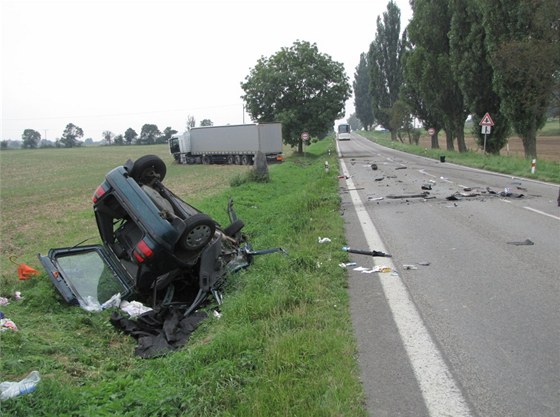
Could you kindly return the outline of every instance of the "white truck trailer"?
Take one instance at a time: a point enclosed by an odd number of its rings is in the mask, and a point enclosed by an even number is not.
[[[265,154],[269,162],[282,160],[282,123],[263,123],[261,124],[251,124],[203,127],[195,127],[190,129],[182,134],[173,135],[169,141],[170,152],[178,163],[187,164],[193,164],[200,163],[205,164],[218,163],[252,165],[255,155],[259,150]]]

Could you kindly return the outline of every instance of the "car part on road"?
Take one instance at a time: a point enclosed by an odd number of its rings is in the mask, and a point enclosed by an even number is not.
[[[341,248],[343,249],[342,250],[347,252],[356,254],[367,255],[375,257],[392,257],[392,255],[384,253],[384,252],[373,250],[374,251],[359,250],[350,248],[350,247],[345,246]]]

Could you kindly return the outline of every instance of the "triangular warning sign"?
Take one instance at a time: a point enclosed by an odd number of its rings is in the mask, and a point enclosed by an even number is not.
[[[479,124],[481,126],[494,126],[494,123],[489,113],[487,112],[482,119]]]

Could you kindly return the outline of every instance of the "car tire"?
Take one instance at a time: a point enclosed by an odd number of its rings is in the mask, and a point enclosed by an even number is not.
[[[235,237],[236,234],[241,231],[241,230],[244,226],[244,222],[242,220],[238,219],[225,228],[223,231],[225,235],[231,237]]]
[[[214,235],[216,227],[215,221],[207,215],[202,213],[198,213],[188,218],[185,222],[185,231],[180,239],[180,245],[185,249],[189,251],[195,251],[200,249],[207,245]]]
[[[156,178],[162,182],[166,175],[166,165],[162,159],[155,155],[145,155],[134,161],[133,165],[130,171],[130,176],[140,182],[149,182]]]

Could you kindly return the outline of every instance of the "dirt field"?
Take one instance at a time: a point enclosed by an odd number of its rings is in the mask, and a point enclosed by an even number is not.
[[[553,161],[560,161],[560,136],[543,136],[537,138],[537,159]],[[517,137],[511,137],[509,140],[509,155],[525,156],[521,138]],[[474,138],[472,137],[466,137],[466,143],[469,150],[477,150],[481,152]],[[420,139],[420,145],[426,147],[431,147],[431,140],[429,136],[422,136]],[[440,134],[439,141],[440,148],[445,148],[446,146],[445,137]],[[508,148],[503,148],[501,152],[502,155],[508,155]]]

